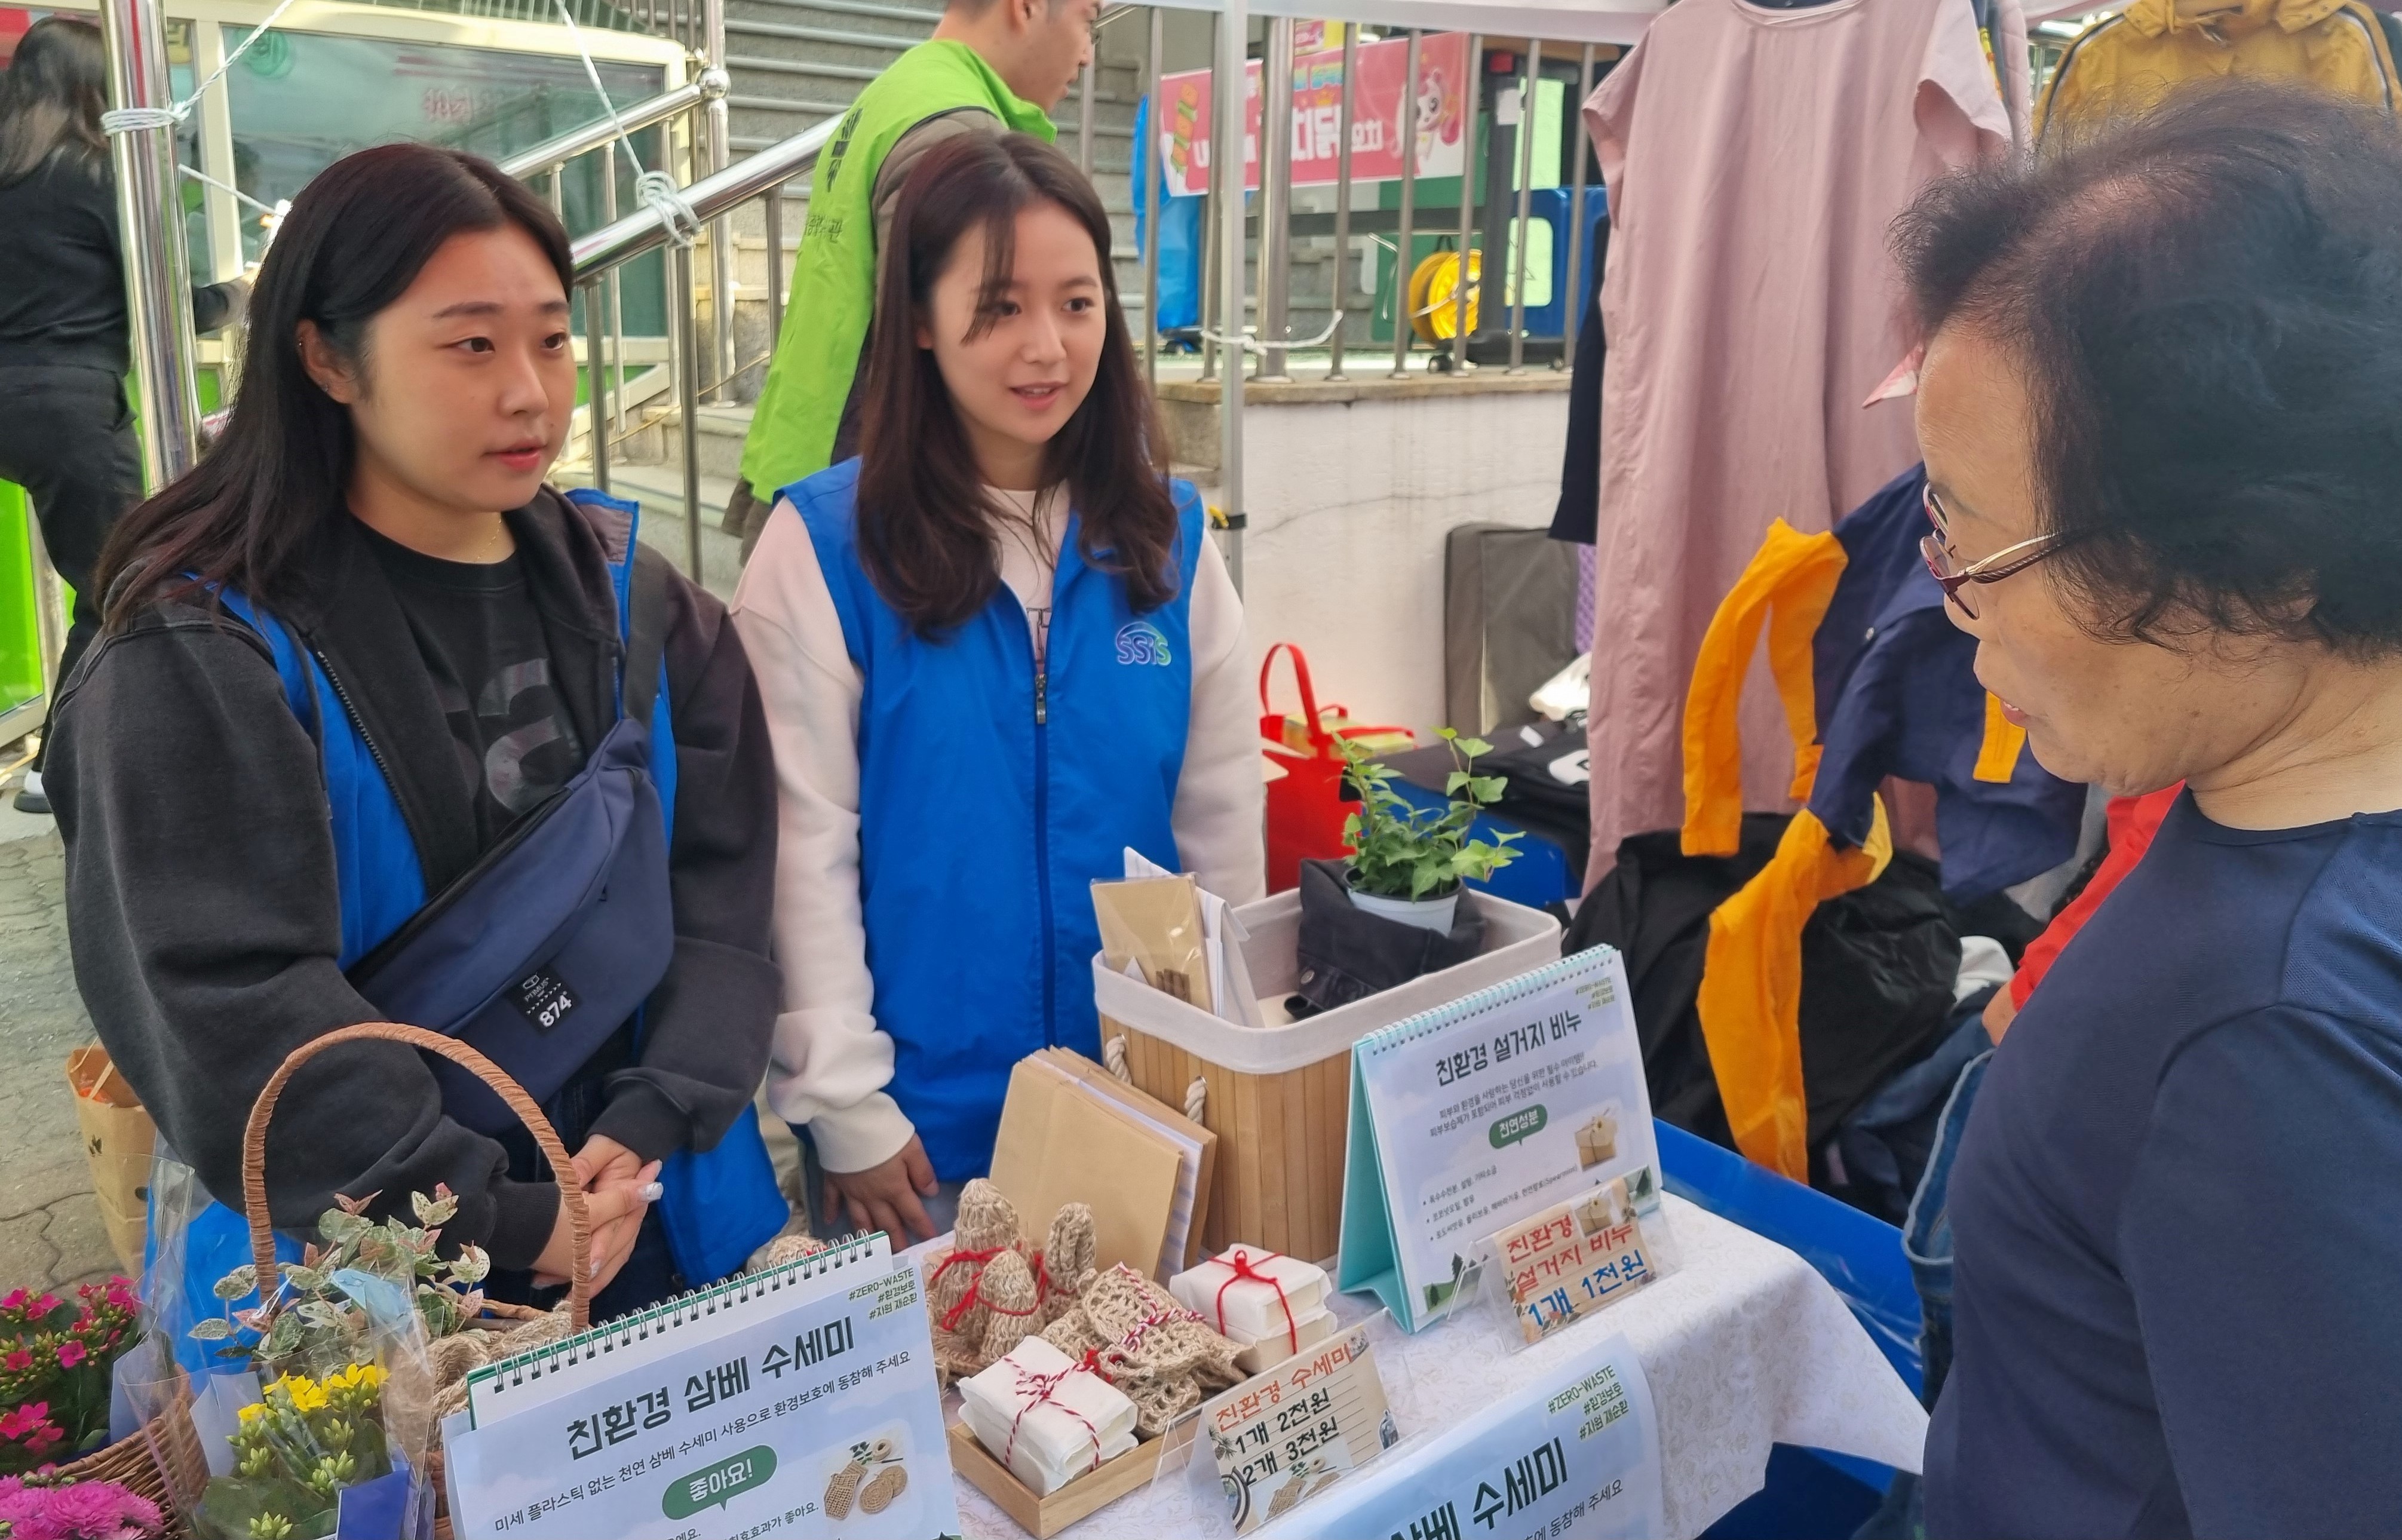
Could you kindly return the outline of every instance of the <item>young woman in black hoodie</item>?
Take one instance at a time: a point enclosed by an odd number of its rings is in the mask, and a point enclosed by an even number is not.
[[[358,943],[360,892],[414,856],[423,895],[439,895],[574,777],[616,719],[620,630],[610,561],[623,553],[626,526],[545,486],[575,407],[566,235],[539,199],[482,159],[416,144],[364,151],[328,169],[297,199],[261,270],[242,386],[222,439],[200,466],[123,519],[99,564],[105,629],[62,694],[49,778],[66,846],[70,928],[78,983],[102,1040],[212,1194],[237,1195],[241,1133],[253,1098],[291,1049],[340,1025],[384,1017],[344,972]],[[721,603],[666,571],[665,689],[676,750],[667,882],[672,896],[671,961],[644,1007],[584,1063],[547,1106],[591,1193],[597,1320],[709,1279],[678,1276],[683,1232],[645,1200],[662,1162],[758,1134],[749,1107],[765,1067],[780,989],[769,949],[776,820],[771,753],[744,650]],[[300,1073],[281,1101],[268,1148],[268,1195],[279,1229],[307,1231],[338,1191],[395,1206],[446,1183],[462,1200],[444,1241],[486,1248],[501,1297],[523,1297],[568,1272],[568,1219],[527,1138],[472,1132],[417,1051],[361,1042],[326,1052]],[[380,775],[407,829],[379,860],[338,845],[358,775]],[[333,722],[303,720],[247,607],[272,618],[339,700]],[[767,1240],[784,1217],[780,1212],[702,1216],[749,1227],[715,1247]],[[338,774],[332,739],[366,749]]]

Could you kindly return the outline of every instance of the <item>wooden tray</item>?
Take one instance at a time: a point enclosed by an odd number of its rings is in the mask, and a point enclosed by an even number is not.
[[[1048,1540],[1069,1526],[1152,1481],[1159,1464],[1166,1439],[1153,1437],[1047,1496],[1039,1496],[988,1453],[964,1422],[952,1422],[948,1430],[952,1468],[994,1501],[1009,1517],[1036,1540]]]

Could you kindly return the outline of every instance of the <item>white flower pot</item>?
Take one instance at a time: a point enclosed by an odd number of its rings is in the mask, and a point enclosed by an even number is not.
[[[1446,933],[1453,928],[1459,893],[1457,889],[1443,896],[1419,900],[1399,899],[1365,893],[1353,888],[1349,895],[1355,906],[1380,916],[1422,928]]]

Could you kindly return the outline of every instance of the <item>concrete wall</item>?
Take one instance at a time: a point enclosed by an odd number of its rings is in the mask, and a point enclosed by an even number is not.
[[[1344,389],[1311,385],[1250,388],[1245,409],[1245,486],[1250,523],[1244,552],[1247,620],[1255,661],[1278,639],[1297,642],[1308,656],[1322,705],[1338,699],[1364,719],[1428,730],[1442,723],[1444,540],[1449,529],[1472,522],[1547,526],[1556,502],[1567,421],[1566,377],[1547,370],[1512,379],[1498,378],[1459,382],[1415,379],[1388,389],[1379,380]],[[1178,383],[1161,389],[1180,458],[1204,485],[1216,482],[1215,387]],[[1278,706],[1292,706],[1290,683],[1279,680]]]

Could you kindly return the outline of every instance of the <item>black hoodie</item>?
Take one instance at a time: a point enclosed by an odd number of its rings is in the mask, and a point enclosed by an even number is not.
[[[215,1195],[238,1195],[242,1130],[255,1094],[292,1048],[336,1027],[380,1017],[338,969],[340,910],[325,791],[314,743],[290,710],[266,645],[244,626],[181,602],[155,606],[94,645],[61,694],[46,778],[65,843],[68,916],[77,983],[100,1037],[173,1147]],[[751,1099],[764,1073],[781,987],[769,950],[777,823],[774,771],[760,702],[740,641],[721,603],[680,577],[670,581],[666,659],[679,769],[670,859],[677,951],[649,1006],[640,1058],[607,1077],[607,1102],[593,1127],[647,1159],[715,1144]],[[363,1042],[328,1052],[301,1071],[279,1103],[268,1147],[268,1197],[277,1227],[310,1231],[334,1193],[382,1193],[388,1205],[445,1182],[462,1198],[445,1244],[481,1243],[501,1269],[528,1268],[548,1239],[557,1213],[554,1185],[509,1180],[502,1146],[444,1117],[434,1075],[414,1049]],[[327,517],[302,559],[302,595],[276,613],[321,654],[381,751],[431,895],[480,855],[472,790],[459,774],[452,735],[390,583],[353,518]],[[585,743],[598,743],[611,716],[618,633],[601,537],[567,501],[549,491],[507,517],[560,693]]]

